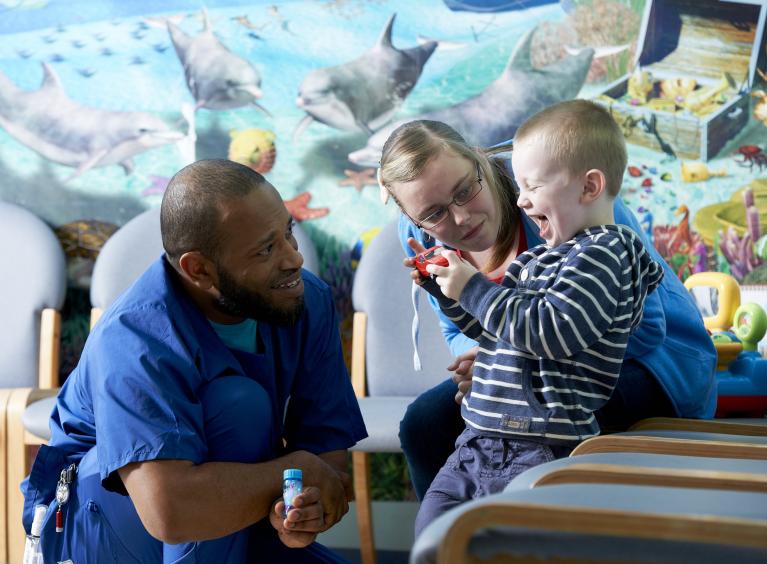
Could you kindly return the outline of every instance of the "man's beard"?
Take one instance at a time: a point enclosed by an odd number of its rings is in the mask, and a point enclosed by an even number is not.
[[[297,298],[293,307],[289,309],[281,309],[276,307],[260,294],[252,291],[238,284],[228,272],[220,266],[217,266],[219,282],[219,289],[220,295],[214,305],[222,312],[233,316],[250,318],[271,324],[289,326],[295,324],[302,315],[304,307],[303,295]]]

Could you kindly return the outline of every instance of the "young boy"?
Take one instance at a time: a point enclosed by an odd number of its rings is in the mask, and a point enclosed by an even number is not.
[[[416,520],[416,535],[437,516],[463,501],[502,490],[514,476],[532,466],[567,455],[578,443],[600,432],[593,412],[606,403],[615,387],[629,335],[641,320],[645,298],[662,280],[663,268],[651,258],[631,229],[614,224],[613,203],[620,189],[628,158],[622,133],[606,109],[586,100],[572,100],[552,106],[531,117],[515,133],[512,167],[519,190],[518,204],[538,226],[545,243],[518,256],[510,265],[501,284],[495,284],[451,251],[443,251],[449,266],[428,265],[427,269],[436,279],[423,281],[424,287],[438,299],[444,312],[470,337],[478,341],[471,392],[463,400],[461,410],[467,427],[456,442],[456,448],[427,490]]]

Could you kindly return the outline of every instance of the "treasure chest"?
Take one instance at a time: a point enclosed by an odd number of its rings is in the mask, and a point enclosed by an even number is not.
[[[638,39],[635,71],[609,85],[596,99],[610,108],[615,119],[622,126],[627,142],[644,146],[688,159],[707,161],[715,156],[729,140],[736,136],[748,122],[750,113],[750,95],[765,24],[766,4],[761,0],[647,0]]]

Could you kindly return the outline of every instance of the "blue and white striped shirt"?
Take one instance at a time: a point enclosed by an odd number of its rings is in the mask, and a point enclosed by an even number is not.
[[[522,254],[513,261],[500,285],[492,283],[479,273],[472,277],[462,292],[459,303],[444,297],[431,280],[424,286],[437,297],[444,312],[467,336],[478,341],[479,349],[474,366],[471,392],[463,400],[462,413],[467,425],[481,435],[501,437],[518,436],[571,446],[600,432],[593,412],[607,402],[617,382],[629,335],[640,322],[645,296],[657,287],[663,275],[662,267],[651,258],[636,235],[625,226],[607,225],[582,230],[572,239],[554,248],[538,246]]]

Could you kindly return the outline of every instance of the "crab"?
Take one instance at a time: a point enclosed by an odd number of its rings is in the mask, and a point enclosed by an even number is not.
[[[760,170],[767,165],[767,153],[766,155],[758,145],[741,145],[734,154],[743,156],[743,161],[737,161],[741,166],[748,165],[750,170],[755,165],[759,166]]]

